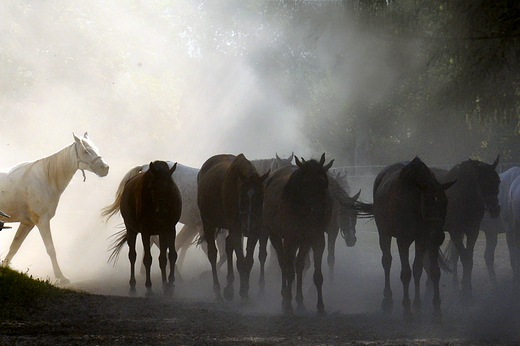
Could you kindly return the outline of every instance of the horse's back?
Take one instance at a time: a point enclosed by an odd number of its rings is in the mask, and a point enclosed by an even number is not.
[[[228,169],[235,158],[235,155],[223,154],[210,157],[202,166],[198,174],[197,202],[200,213],[202,219],[213,224],[217,227],[225,227],[224,208],[223,204],[222,187]]]

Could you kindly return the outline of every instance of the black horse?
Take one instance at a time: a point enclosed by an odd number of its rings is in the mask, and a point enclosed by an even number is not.
[[[375,179],[373,192],[374,200],[373,211],[379,235],[380,247],[382,251],[382,263],[385,275],[384,299],[382,305],[383,310],[387,312],[391,311],[393,307],[392,293],[390,285],[390,270],[392,261],[391,250],[392,237],[396,238],[401,262],[401,279],[403,286],[403,305],[405,318],[411,318],[411,304],[409,294],[409,286],[412,276],[412,272],[409,262],[409,246],[415,241],[415,257],[413,265],[413,274],[415,290],[414,307],[417,312],[421,308],[420,290],[420,280],[423,269],[423,259],[427,252],[430,265],[429,271],[433,284],[433,313],[436,320],[441,320],[439,285],[440,271],[438,258],[440,246],[444,240],[444,225],[448,201],[445,192],[454,182],[443,184],[439,183],[432,172],[417,156],[412,162],[397,163],[387,167],[381,171]]]
[[[486,211],[488,211],[491,218],[498,218],[500,214],[500,207],[498,198],[500,178],[496,170],[499,160],[498,156],[492,165],[476,160],[467,160],[455,166],[450,171],[434,170],[439,181],[444,182],[456,180],[458,182],[446,194],[449,201],[445,227],[449,233],[452,241],[459,255],[463,267],[462,286],[462,295],[466,298],[471,297],[472,287],[471,278],[472,274],[474,246],[478,237],[481,222]],[[466,239],[466,245],[464,245],[464,235]]]
[[[227,285],[224,291],[225,300],[232,300],[234,295],[234,289],[233,252],[237,258],[237,267],[240,277],[240,294],[242,298],[248,298],[249,282],[249,277],[253,263],[253,254],[259,236],[262,219],[262,209],[264,194],[263,183],[270,171],[261,176],[249,160],[242,154],[237,156],[231,155],[217,155],[210,158],[203,164],[198,175],[198,193],[197,200],[203,224],[204,235],[203,239],[207,241],[208,251],[208,257],[212,268],[214,292],[217,300],[222,300],[217,272],[217,249],[215,243],[217,229],[227,229],[226,250],[228,270],[227,277]],[[248,237],[246,253],[247,258],[243,255],[242,236]]]
[[[275,171],[265,183],[264,224],[269,234],[270,239],[276,251],[282,274],[282,309],[284,313],[292,313],[292,287],[296,269],[297,279],[296,301],[300,310],[304,310],[302,287],[303,270],[308,252],[312,248],[314,256],[314,283],[317,289],[318,297],[317,309],[319,313],[324,313],[324,306],[322,292],[323,275],[321,269],[322,260],[325,244],[324,234],[330,222],[332,214],[332,200],[329,189],[327,171],[332,165],[332,161],[325,166],[325,153],[319,162],[315,160],[301,161],[295,158],[296,166],[283,167]]]
[[[118,233],[110,259],[116,260],[123,245],[128,242],[129,248],[129,258],[131,266],[130,291],[131,296],[136,293],[135,264],[137,254],[135,249],[137,234],[140,232],[144,248],[144,257],[143,261],[146,271],[146,280],[147,296],[153,295],[150,273],[152,258],[150,251],[150,237],[158,234],[160,248],[159,263],[161,271],[164,294],[170,296],[173,292],[175,262],[177,258],[175,246],[176,225],[180,218],[182,205],[181,196],[179,190],[171,177],[176,167],[176,163],[170,170],[167,163],[163,161],[150,162],[150,170],[140,173],[127,182],[120,198],[120,210],[126,229]],[[167,257],[170,263],[170,272],[167,280],[166,275]]]

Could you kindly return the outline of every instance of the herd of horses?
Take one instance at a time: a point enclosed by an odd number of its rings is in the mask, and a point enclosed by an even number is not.
[[[400,258],[404,318],[411,318],[412,312],[421,310],[420,286],[421,274],[425,271],[433,288],[433,315],[435,320],[441,320],[439,282],[442,268],[452,268],[454,280],[458,280],[456,266],[459,257],[463,267],[461,292],[464,297],[471,297],[474,246],[480,230],[485,232],[487,241],[485,257],[491,280],[496,282],[494,267],[494,251],[499,233],[506,233],[514,279],[520,279],[520,168],[514,167],[499,175],[496,170],[499,158],[490,164],[475,160],[466,160],[448,171],[429,167],[417,157],[410,161],[396,163],[385,168],[376,177],[373,187],[373,204],[359,201],[360,192],[351,197],[346,175],[331,173],[332,161],[326,162],[324,153],[319,160],[299,158],[293,155],[286,159],[249,160],[243,155],[212,155],[199,169],[172,162],[156,161],[131,168],[120,182],[114,202],[102,210],[102,216],[107,219],[120,212],[126,228],[117,234],[110,259],[116,260],[124,245],[128,243],[131,268],[130,279],[130,293],[135,295],[136,238],[140,233],[144,249],[143,261],[146,278],[147,297],[153,294],[150,276],[152,260],[150,249],[153,243],[160,248],[159,263],[165,295],[173,295],[176,264],[182,265],[187,248],[197,239],[204,244],[211,267],[215,298],[219,301],[234,299],[235,262],[239,277],[241,299],[247,299],[255,246],[259,243],[260,289],[264,290],[267,247],[269,240],[277,256],[282,278],[282,312],[292,314],[293,285],[296,278],[296,311],[304,311],[302,283],[306,262],[312,257],[314,268],[313,280],[317,293],[317,309],[319,314],[324,314],[322,259],[326,244],[328,248],[327,261],[331,277],[334,269],[334,249],[337,236],[341,233],[347,246],[354,246],[356,220],[361,217],[373,218],[377,225],[385,280],[382,307],[385,312],[393,309],[392,291],[390,286],[391,250],[392,238],[396,239]],[[50,230],[50,220],[54,215],[61,195],[77,170],[88,170],[102,177],[107,175],[109,168],[86,133],[82,139],[73,134],[74,142],[53,155],[33,162],[23,163],[0,175],[0,226],[6,228],[3,222],[20,222],[19,226],[3,265],[8,265],[33,226],[38,227],[53,266],[54,273],[61,283],[68,283],[58,264]],[[227,263],[226,285],[222,293],[218,275],[219,265]],[[450,236],[450,251],[445,258],[440,250],[447,232]],[[411,243],[415,243],[415,257],[411,267],[409,256]],[[413,276],[415,289],[413,304],[408,289]],[[176,233],[176,223],[183,223],[182,229]],[[222,259],[216,262],[219,251]]]

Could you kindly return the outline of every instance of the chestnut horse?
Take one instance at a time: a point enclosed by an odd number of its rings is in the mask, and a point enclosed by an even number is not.
[[[128,242],[129,250],[129,258],[131,267],[130,284],[130,295],[135,294],[136,278],[135,280],[136,242],[137,234],[141,234],[145,254],[143,261],[146,271],[146,280],[147,296],[153,295],[150,273],[152,258],[150,251],[150,236],[158,235],[160,248],[159,263],[161,271],[164,295],[171,295],[173,290],[175,262],[177,258],[175,247],[176,225],[180,218],[182,205],[180,192],[171,177],[176,168],[176,164],[170,169],[167,163],[163,161],[150,162],[149,170],[141,173],[129,180],[122,191],[120,202],[120,210],[126,229],[119,231],[110,259],[116,260],[124,244]],[[166,275],[167,257],[170,263],[170,272],[167,280]]]
[[[224,296],[226,300],[232,300],[234,295],[234,287],[233,252],[237,258],[237,267],[240,277],[240,294],[242,298],[248,298],[249,282],[249,277],[253,263],[253,254],[259,235],[262,219],[262,209],[264,193],[263,181],[269,176],[269,171],[260,177],[254,165],[242,154],[237,156],[231,155],[217,155],[210,158],[203,164],[198,175],[198,204],[203,225],[204,235],[208,248],[208,258],[211,264],[213,279],[213,288],[217,300],[222,300],[217,272],[217,251],[215,240],[218,229],[228,229],[228,235],[226,239],[227,273],[227,285],[224,290]],[[242,236],[248,237],[245,258],[243,253]]]

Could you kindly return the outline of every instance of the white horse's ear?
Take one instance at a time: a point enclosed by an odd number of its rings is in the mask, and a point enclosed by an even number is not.
[[[75,141],[78,145],[79,145],[83,144],[81,143],[81,139],[79,137],[78,138],[74,132],[73,133],[73,137]]]
[[[88,133],[86,131],[84,134],[84,138],[87,139],[89,139]]]

